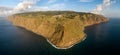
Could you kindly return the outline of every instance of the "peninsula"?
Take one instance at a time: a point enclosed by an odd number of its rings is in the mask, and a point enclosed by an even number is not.
[[[47,41],[55,47],[59,49],[65,49],[69,48],[78,43],[82,41],[86,38],[86,34],[84,32],[84,28],[87,26],[89,26],[102,23],[105,22],[109,21],[108,20],[107,18],[102,15],[95,14],[89,13],[80,12],[68,11],[41,11],[39,12],[33,12],[21,13],[12,15],[8,17],[11,22],[16,26],[18,26],[22,27],[39,35],[41,35],[46,38]]]

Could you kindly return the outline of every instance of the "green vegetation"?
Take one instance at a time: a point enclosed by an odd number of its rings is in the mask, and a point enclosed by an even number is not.
[[[14,25],[26,28],[26,29],[31,31],[37,34],[42,35],[47,39],[54,45],[59,48],[66,48],[70,47],[75,44],[82,41],[85,37],[86,34],[84,32],[84,27],[89,26],[96,24],[97,24],[108,21],[109,20],[105,17],[101,15],[98,15],[90,13],[77,12],[71,11],[43,11],[39,12],[34,12],[24,13],[14,14],[16,15],[9,16],[9,20],[13,22]]]

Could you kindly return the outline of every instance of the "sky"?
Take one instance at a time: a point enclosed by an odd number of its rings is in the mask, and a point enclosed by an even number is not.
[[[54,10],[61,11],[67,11],[65,10],[80,12],[88,12],[92,13],[106,15],[104,16],[111,17],[120,17],[120,10],[119,12],[120,8],[120,0],[0,0],[0,16],[8,15],[18,13],[24,12],[39,11],[56,11]]]

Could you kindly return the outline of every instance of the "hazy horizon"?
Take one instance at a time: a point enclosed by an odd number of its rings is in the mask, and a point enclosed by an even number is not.
[[[101,14],[107,17],[120,17],[119,15],[120,13],[119,8],[120,10],[119,2],[120,4],[120,0],[2,0],[0,3],[0,16],[3,16],[17,13],[24,12],[40,11],[56,11],[54,10],[60,11],[58,10],[63,11],[67,10],[71,11],[82,12],[89,12],[97,14]]]

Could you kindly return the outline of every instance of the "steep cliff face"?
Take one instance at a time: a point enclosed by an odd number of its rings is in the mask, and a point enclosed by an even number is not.
[[[13,24],[17,26],[24,27],[24,28],[33,32],[39,35],[41,35],[47,39],[49,43],[50,42],[54,47],[59,48],[69,48],[75,44],[79,42],[83,41],[84,37],[85,39],[86,34],[84,32],[84,27],[89,26],[96,24],[98,24],[103,22],[107,22],[109,20],[101,15],[99,15],[88,13],[81,13],[77,12],[61,11],[48,11],[46,12],[37,12],[25,13],[17,14],[10,16],[9,15],[9,20],[13,22]]]

